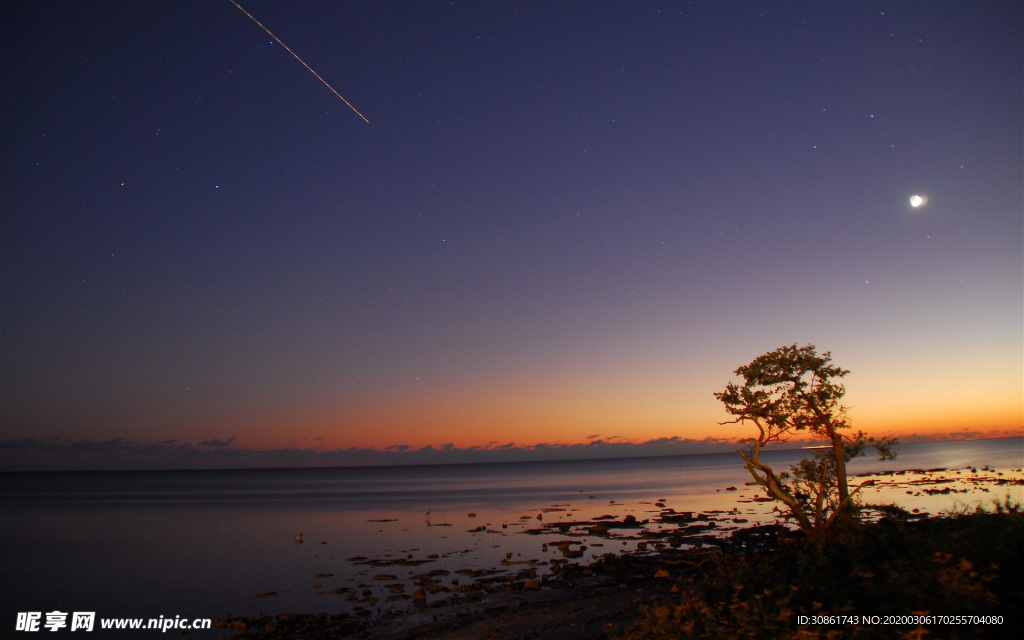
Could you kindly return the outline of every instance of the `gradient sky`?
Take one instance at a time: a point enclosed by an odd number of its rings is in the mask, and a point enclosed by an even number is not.
[[[852,373],[845,380],[855,426],[871,433],[1021,435],[1024,418],[1024,191],[1022,187],[1022,11],[1020,2],[328,2],[238,1],[369,119],[369,125],[228,0],[158,2],[3,2],[0,227],[3,465],[81,450],[83,467],[90,450],[154,451],[213,452],[464,449],[735,438],[746,430],[716,424],[727,417],[715,397],[739,365],[786,343],[814,343]],[[910,207],[912,194],[927,195],[925,207]]]

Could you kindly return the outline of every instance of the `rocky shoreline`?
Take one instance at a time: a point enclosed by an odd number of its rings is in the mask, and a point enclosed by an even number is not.
[[[749,524],[737,509],[679,513],[660,501],[650,518],[600,516],[587,520],[544,520],[543,513],[536,515],[537,526],[520,533],[547,537],[542,550],[561,556],[547,560],[525,559],[508,552],[500,567],[456,570],[436,569],[412,574],[403,580],[386,567],[416,566],[432,559],[402,558],[352,558],[348,561],[383,569],[371,578],[391,591],[387,602],[412,604],[412,609],[380,608],[375,590],[355,588],[339,595],[359,604],[352,613],[282,614],[276,616],[228,617],[214,621],[230,640],[262,640],[348,638],[391,640],[438,639],[476,637],[509,640],[520,638],[548,638],[564,640],[603,638],[630,625],[644,606],[655,604],[699,582],[703,573],[725,555],[764,553],[776,548],[788,530],[777,524]],[[1022,472],[967,468],[896,471],[861,477],[864,486],[910,496],[982,495],[995,487],[1024,485]],[[589,563],[577,562],[588,550],[592,555],[606,544],[628,539],[635,549],[627,553],[605,552]],[[904,514],[912,520],[931,517],[924,509],[911,508]],[[762,497],[736,502],[763,502]]]
[[[587,565],[565,562],[555,576],[542,580],[525,573],[516,579],[478,581],[460,598],[450,598],[419,606],[415,612],[371,619],[349,614],[283,615],[227,618],[215,622],[218,627],[242,632],[231,637],[235,640],[272,640],[301,637],[314,640],[330,638],[372,638],[384,640],[411,640],[415,638],[478,637],[475,632],[468,634],[467,627],[496,627],[480,637],[489,637],[498,632],[501,638],[538,637],[542,627],[550,627],[552,633],[565,640],[604,637],[612,627],[620,628],[630,621],[639,601],[647,602],[677,592],[698,580],[704,568],[724,554],[760,552],[776,547],[782,528],[776,525],[763,525],[735,531],[726,537],[694,533],[688,538],[693,547],[686,549],[673,548],[661,543],[653,553],[621,555],[609,554]],[[514,620],[530,624],[531,631],[516,635]],[[579,526],[595,526],[591,521]],[[611,523],[626,526],[626,522]]]

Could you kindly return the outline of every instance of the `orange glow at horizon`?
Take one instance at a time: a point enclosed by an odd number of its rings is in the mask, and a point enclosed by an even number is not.
[[[686,411],[673,404],[647,405],[645,411],[636,411],[633,404],[615,405],[613,399],[556,403],[552,400],[521,406],[513,399],[478,398],[472,402],[418,398],[385,406],[373,404],[342,412],[327,410],[285,416],[247,424],[238,437],[237,446],[259,449],[289,447],[328,450],[353,447],[380,449],[401,445],[418,448],[451,444],[459,448],[475,447],[557,445],[584,444],[596,440],[637,444],[664,438],[738,440],[751,434],[752,425],[718,424],[728,418],[713,402]],[[922,409],[881,406],[871,411],[855,407],[851,412],[853,430],[862,430],[870,436],[955,436],[966,433],[995,437],[1024,433],[1021,412],[1004,403],[981,408],[940,403]],[[239,430],[225,430],[224,438]]]
[[[494,374],[477,379],[413,380],[403,385],[346,395],[312,390],[300,408],[267,397],[251,414],[196,416],[193,425],[203,424],[202,433],[191,433],[191,441],[237,436],[233,446],[255,449],[295,448],[324,450],[405,446],[416,448],[445,446],[489,448],[497,446],[576,445],[595,441],[641,443],[661,439],[736,441],[751,434],[752,425],[718,424],[730,419],[712,393],[731,379],[727,372],[716,385],[708,383],[706,371],[671,375],[674,368],[652,356],[649,368],[625,366],[617,362],[594,362],[587,375],[569,369],[548,368],[548,377]],[[856,369],[845,381],[849,390],[845,399],[853,429],[875,436],[957,437],[961,434],[987,434],[998,437],[1022,432],[1024,421],[1024,391],[1015,385],[1020,376],[996,363],[978,364],[966,375],[943,365],[937,361],[912,369],[903,360],[886,368],[866,369],[878,359],[849,365]],[[180,439],[186,428],[174,431]]]

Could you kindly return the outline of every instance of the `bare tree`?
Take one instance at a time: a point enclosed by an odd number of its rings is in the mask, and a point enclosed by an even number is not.
[[[814,345],[799,347],[795,344],[764,354],[734,372],[744,380],[744,384],[729,383],[723,391],[714,394],[725,406],[727,412],[737,418],[720,424],[751,422],[758,428],[758,436],[741,440],[745,447],[738,451],[756,484],[765,488],[769,496],[783,503],[802,531],[811,539],[819,543],[825,540],[830,529],[836,522],[854,520],[856,505],[848,483],[846,465],[852,458],[862,455],[866,446],[874,446],[882,459],[893,459],[895,438],[872,439],[859,431],[852,435],[843,432],[850,428],[845,407],[839,403],[846,390],[839,381],[850,372],[831,364],[831,354],[826,352],[819,356]],[[802,432],[825,443],[787,472],[777,473],[759,458],[763,447],[773,442],[782,442]]]

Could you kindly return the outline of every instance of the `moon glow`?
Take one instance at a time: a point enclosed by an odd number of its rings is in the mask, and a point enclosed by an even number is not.
[[[909,199],[910,206],[914,208],[919,208],[927,204],[927,196],[919,194],[914,194]]]

